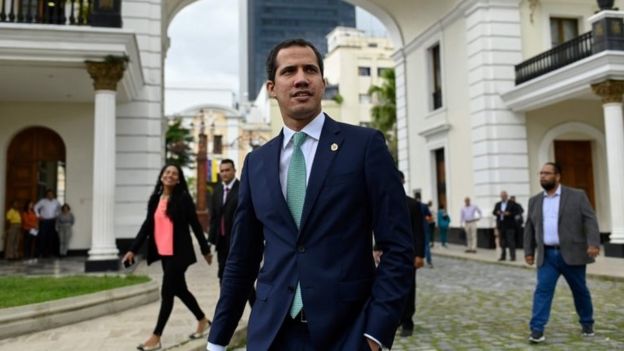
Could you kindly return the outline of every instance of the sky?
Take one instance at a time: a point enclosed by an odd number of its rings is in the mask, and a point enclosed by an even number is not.
[[[169,26],[168,33],[170,40],[170,47],[166,55],[165,68],[165,88],[173,86],[210,87],[230,88],[238,95],[239,79],[238,75],[239,67],[239,34],[238,1],[206,0],[200,0],[188,6],[179,12]],[[358,7],[356,13],[357,27],[374,36],[386,36],[385,28],[376,18]],[[176,110],[171,104],[165,110]],[[168,105],[176,102],[167,102]]]

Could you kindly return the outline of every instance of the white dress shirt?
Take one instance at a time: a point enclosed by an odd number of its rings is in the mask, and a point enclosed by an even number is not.
[[[561,195],[561,186],[559,186],[554,195],[550,196],[544,191],[542,215],[543,216],[544,244],[554,246],[559,245],[558,226],[559,211]]]
[[[45,220],[54,219],[59,215],[61,210],[61,206],[57,199],[48,200],[48,198],[44,198],[39,200],[34,207],[34,210],[38,217]]]

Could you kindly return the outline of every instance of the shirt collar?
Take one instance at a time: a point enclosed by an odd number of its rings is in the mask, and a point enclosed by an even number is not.
[[[236,180],[235,178],[233,179],[228,183],[223,182],[222,184],[223,184],[224,189],[227,188],[229,189],[235,181]]]
[[[300,131],[304,132],[307,136],[319,141],[325,119],[325,115],[322,111]],[[284,136],[282,148],[285,149],[290,142],[293,136],[296,131],[284,126],[283,131]]]
[[[561,195],[561,183],[557,188],[556,192],[555,193],[552,197],[562,196]],[[549,197],[548,193],[544,189],[543,194],[544,197]]]

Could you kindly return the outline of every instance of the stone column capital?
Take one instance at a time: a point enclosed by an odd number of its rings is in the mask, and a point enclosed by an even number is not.
[[[610,103],[622,103],[623,99],[624,89],[624,81],[616,80],[607,80],[600,83],[593,84],[591,85],[593,92],[602,98],[603,104]]]
[[[109,90],[116,91],[118,82],[122,79],[127,61],[123,59],[107,60],[103,62],[86,61],[86,64],[88,72],[94,82],[94,90]]]

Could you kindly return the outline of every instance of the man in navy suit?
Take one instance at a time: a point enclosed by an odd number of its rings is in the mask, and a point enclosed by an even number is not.
[[[229,343],[244,309],[246,299],[256,279],[256,300],[248,323],[247,350],[350,350],[377,350],[391,348],[413,277],[413,246],[405,194],[396,168],[381,133],[374,130],[336,122],[322,112],[321,103],[325,88],[322,57],[313,45],[305,40],[296,39],[283,42],[272,49],[267,60],[267,92],[278,102],[285,127],[277,137],[247,156],[242,174],[232,240],[207,349],[220,350]],[[384,254],[377,269],[372,255],[373,233],[377,244]]]

